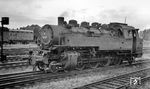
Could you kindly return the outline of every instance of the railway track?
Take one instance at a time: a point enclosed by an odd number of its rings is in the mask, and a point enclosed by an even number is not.
[[[7,55],[7,60],[8,62],[21,61],[27,60],[28,56],[29,55],[9,55],[8,57]]]
[[[36,82],[41,82],[43,80],[49,80],[57,78],[63,78],[69,76],[73,76],[75,75],[84,73],[89,71],[89,69],[81,71],[76,70],[69,72],[65,73],[67,72],[61,72],[56,74],[50,73],[44,73],[39,71],[35,72],[30,72],[16,73],[12,74],[0,75],[0,89],[2,88],[3,89],[12,87],[10,88],[12,89],[12,88],[16,89],[16,86],[21,86],[19,87],[25,86],[29,84],[32,84]],[[129,66],[126,62],[125,64],[118,66],[114,66],[104,67],[100,69],[102,69],[105,70],[111,69],[115,68],[114,69],[118,67],[122,67]],[[149,63],[146,61],[139,61],[137,62],[136,62],[132,65],[138,65],[144,63]],[[99,69],[101,68],[96,68],[97,69],[93,69],[95,70]]]
[[[47,80],[50,79],[58,78],[63,77],[71,75],[69,74],[64,73],[64,72],[59,74],[45,73],[38,71],[40,72],[27,72],[19,74],[13,74],[12,76],[10,73],[8,77],[7,75],[3,76],[1,74],[0,81],[0,89],[10,88],[11,86],[11,89],[13,88],[16,89],[15,86],[20,86],[18,85],[22,86],[28,84],[35,83],[33,82],[41,81],[45,79]]]
[[[143,69],[129,73],[124,74],[113,77],[103,80],[93,83],[79,87],[73,89],[129,89],[134,88],[141,84],[141,80],[143,82],[149,79],[150,79],[150,74],[149,76],[150,72],[150,68],[147,68]]]
[[[33,80],[32,76],[33,78],[34,76],[34,78],[39,76],[43,74],[43,72],[38,71],[36,72],[26,72],[20,73],[10,74],[4,75],[0,75],[0,89],[5,89],[7,87],[12,87],[12,84],[14,87],[17,83],[17,85],[23,83],[28,80],[29,81]]]
[[[23,61],[27,59],[29,52],[29,51],[33,50],[31,51],[38,51],[39,49],[39,47],[38,46],[34,44],[34,45],[31,44],[27,45],[18,44],[14,45],[5,45],[3,51],[4,55],[7,55],[7,57],[6,61],[8,62]],[[0,49],[1,51],[1,47]]]
[[[6,57],[6,61],[3,63],[13,62],[20,61],[24,61],[28,59],[29,55],[23,54],[25,55],[9,55]],[[0,58],[1,60],[1,56]],[[1,63],[1,62],[0,61],[0,63]]]
[[[0,69],[15,68],[16,67],[29,66],[29,63],[26,61],[17,61],[19,62],[14,62],[4,63],[0,64]]]

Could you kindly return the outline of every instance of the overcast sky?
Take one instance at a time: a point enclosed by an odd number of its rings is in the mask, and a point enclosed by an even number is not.
[[[125,21],[125,17],[127,17],[127,21],[126,22],[130,25],[134,26],[137,28],[144,29],[150,27],[150,0],[0,0],[0,17],[5,16],[11,17],[10,18],[10,25],[7,27],[13,28],[17,28],[21,26],[24,26],[33,24],[37,24],[41,26],[45,24],[57,24],[57,17],[60,16],[64,16],[67,21],[70,19],[76,19],[79,23],[82,21],[97,22],[101,23],[118,22],[123,22]]]

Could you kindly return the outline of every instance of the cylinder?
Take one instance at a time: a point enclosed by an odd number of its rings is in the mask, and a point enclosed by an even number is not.
[[[64,24],[64,17],[58,17],[58,25],[61,26]]]

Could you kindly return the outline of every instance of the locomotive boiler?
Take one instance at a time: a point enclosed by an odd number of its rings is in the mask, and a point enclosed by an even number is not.
[[[58,25],[49,25],[47,24],[43,26],[40,30],[40,45],[41,49],[44,53],[43,54],[43,60],[38,63],[38,68],[41,70],[49,69],[52,72],[56,72],[59,70],[77,69],[82,70],[86,67],[95,68],[99,66],[119,65],[120,64],[124,61],[128,61],[130,65],[135,59],[135,58],[143,56],[142,55],[142,51],[143,43],[142,39],[139,38],[138,29],[135,28],[124,23],[115,23],[117,22],[106,24],[102,24],[95,22],[90,25],[88,22],[83,22],[80,24],[75,20],[71,20],[67,23],[64,19],[63,17],[58,17]]]

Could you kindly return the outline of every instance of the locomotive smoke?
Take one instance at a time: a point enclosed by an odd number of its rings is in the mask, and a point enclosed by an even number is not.
[[[66,17],[64,18],[69,17],[69,12],[67,11],[65,11],[61,13],[59,17]]]

